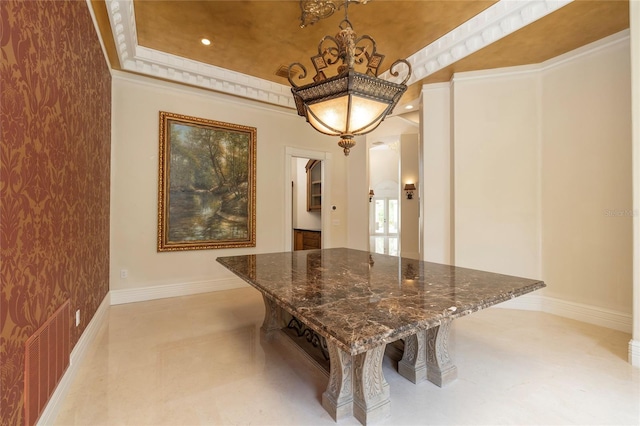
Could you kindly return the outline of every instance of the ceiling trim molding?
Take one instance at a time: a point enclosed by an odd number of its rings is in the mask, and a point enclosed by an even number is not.
[[[573,50],[547,60],[541,63],[541,71],[546,71],[561,66],[566,63],[574,61],[583,57],[593,55],[598,53],[602,50],[608,49],[622,43],[628,43],[630,40],[630,29],[626,29]]]
[[[501,0],[406,59],[412,66],[413,73],[407,84],[412,84],[491,44],[574,1],[572,0]],[[381,75],[382,78],[399,83],[403,77],[403,72],[397,77],[392,77],[388,71]]]
[[[623,43],[627,43],[630,39],[629,34],[629,29],[624,30],[601,39],[540,63],[484,70],[468,71],[454,74],[451,81],[455,83],[487,79],[519,77],[530,74],[540,74],[576,60],[596,54],[606,49],[609,49]]]
[[[113,37],[122,69],[153,77],[191,85],[268,103],[290,108],[296,108],[289,86],[284,85],[178,56],[138,45],[133,0],[106,0],[107,11],[111,25]]]
[[[449,82],[440,82],[436,83],[424,84],[421,89],[421,93],[426,93],[424,92],[439,90],[446,89],[450,89],[451,87],[451,81],[447,81]]]
[[[471,71],[467,71],[453,74],[451,81],[457,83],[470,81],[490,79],[496,79],[517,78],[529,75],[538,75],[541,68],[541,64],[529,64],[525,65],[521,65],[508,67]]]
[[[133,0],[105,0],[113,37],[121,66],[123,70],[238,96],[289,108],[296,108],[289,86],[273,82],[142,46],[138,44]],[[413,74],[407,84],[412,84],[445,67],[551,13],[572,2],[573,0],[501,0],[421,50],[407,58],[413,69]],[[387,80],[399,82],[403,75],[394,78],[388,71],[379,76]]]
[[[280,114],[288,116],[297,116],[296,111],[292,109],[262,102],[256,102],[251,99],[218,92],[203,91],[202,89],[194,86],[176,83],[172,81],[153,78],[137,73],[133,73],[119,70],[111,70],[112,79],[136,84],[153,88],[160,88],[167,89],[187,95],[200,97],[211,102],[223,102],[226,104],[230,104],[262,110],[269,113]]]

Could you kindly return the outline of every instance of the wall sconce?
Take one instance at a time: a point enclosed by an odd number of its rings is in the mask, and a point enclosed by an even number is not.
[[[417,190],[416,189],[416,187],[414,183],[406,183],[404,189],[406,191],[407,199],[412,199],[413,197],[413,191]]]
[[[375,195],[373,190],[371,190],[373,189],[369,190],[369,202],[371,202],[374,195]]]

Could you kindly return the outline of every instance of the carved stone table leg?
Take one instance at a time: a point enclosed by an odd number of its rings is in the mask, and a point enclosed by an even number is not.
[[[268,339],[272,338],[282,327],[281,315],[280,314],[280,309],[275,302],[263,294],[263,298],[265,306],[265,315],[263,323],[261,327],[261,331],[264,337]]]
[[[330,368],[329,383],[326,390],[322,396],[322,404],[336,422],[353,414],[353,381],[352,356],[344,352],[331,342],[327,341],[327,343],[330,359]]]
[[[427,343],[426,347],[427,369],[427,376],[428,380],[440,387],[445,386],[457,378],[457,368],[452,362],[448,353],[448,342],[451,320],[442,320],[441,325],[427,330]]]
[[[390,397],[389,386],[384,377],[382,370],[382,361],[384,356],[385,344],[363,353],[353,356],[354,383],[353,406],[353,414],[361,423],[365,425],[369,422],[373,422],[386,418],[390,413]]]
[[[427,380],[427,375],[426,355],[427,351],[426,347],[427,331],[423,330],[415,334],[404,339],[404,350],[402,358],[398,363],[398,373],[415,384]]]

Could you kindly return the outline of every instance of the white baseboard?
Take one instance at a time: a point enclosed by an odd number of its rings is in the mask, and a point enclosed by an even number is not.
[[[541,311],[587,323],[621,331],[631,333],[632,329],[632,315],[595,306],[566,301],[560,299],[537,295],[528,294],[502,303],[494,306],[502,308],[528,310]]]
[[[53,424],[57,416],[70,387],[74,380],[80,365],[86,354],[88,349],[95,338],[108,313],[110,304],[110,294],[107,293],[91,320],[80,337],[70,355],[70,364],[57,386],[53,394],[49,400],[42,414],[38,420],[37,425],[48,425]]]
[[[635,367],[640,367],[640,340],[631,340],[629,343],[629,356],[628,360],[631,365]]]
[[[566,301],[554,298],[549,298],[545,297],[543,308],[545,312],[551,313],[560,316],[573,319],[580,321],[629,333],[632,333],[632,315],[599,307]]]
[[[502,308],[522,310],[537,311],[543,311],[543,296],[538,295],[534,294],[527,294],[522,296],[514,298],[496,305],[494,307]]]
[[[111,290],[111,305],[130,303],[196,294],[217,291],[247,287],[248,285],[238,277],[220,279],[164,285],[129,289],[115,290]]]

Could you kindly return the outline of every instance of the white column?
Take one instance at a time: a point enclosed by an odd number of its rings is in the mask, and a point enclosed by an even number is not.
[[[452,249],[453,240],[452,235],[453,229],[451,204],[452,200],[451,163],[450,87],[450,83],[437,83],[423,86],[422,91],[421,120],[421,133],[420,137],[423,167],[419,193],[421,203],[423,235],[422,246],[423,260],[439,263],[453,264]]]

